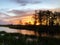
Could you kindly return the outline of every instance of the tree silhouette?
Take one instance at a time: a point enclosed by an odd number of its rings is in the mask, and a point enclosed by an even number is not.
[[[35,14],[33,15],[34,21],[34,25],[38,24],[37,23],[38,18],[37,11],[38,10],[35,10]]]
[[[40,25],[42,25],[42,15],[43,15],[41,10],[40,12],[39,10],[38,16]]]

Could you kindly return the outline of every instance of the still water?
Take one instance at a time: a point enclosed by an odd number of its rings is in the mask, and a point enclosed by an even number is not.
[[[30,30],[32,31],[28,30],[23,30],[13,29],[6,27],[0,27],[0,31],[4,31],[8,33],[19,33],[25,35],[35,35],[35,31]],[[37,31],[36,33],[37,37],[39,35]]]
[[[11,29],[7,27],[0,27],[0,31],[4,31],[8,33],[17,33],[17,30],[15,29]]]

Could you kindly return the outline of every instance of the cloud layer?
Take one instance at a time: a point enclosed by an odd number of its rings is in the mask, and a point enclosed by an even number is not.
[[[8,15],[4,13],[0,12],[0,18],[8,17],[10,15]]]
[[[0,19],[0,25],[3,25],[10,24],[10,23]]]
[[[30,4],[34,4],[41,3],[41,0],[11,0],[19,4],[25,6],[23,5]]]
[[[11,13],[15,15],[16,16],[23,16],[26,15],[24,16],[31,14],[35,13],[34,12],[34,10],[25,10],[27,11],[23,10],[10,10],[12,11],[8,11],[8,13]]]

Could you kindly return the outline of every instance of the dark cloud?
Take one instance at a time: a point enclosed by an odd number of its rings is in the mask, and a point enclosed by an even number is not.
[[[15,10],[10,10],[12,11],[8,11],[8,13],[12,13],[16,15],[19,15],[27,13],[25,11]]]
[[[10,16],[4,13],[0,12],[0,16],[1,18],[3,17],[7,17]]]
[[[19,10],[12,10],[7,12],[8,13],[12,13],[16,15],[16,16],[20,16],[32,14],[34,11],[35,10],[25,10],[27,11]]]
[[[24,6],[24,5],[28,4],[32,4],[41,3],[41,0],[11,0],[19,4]]]

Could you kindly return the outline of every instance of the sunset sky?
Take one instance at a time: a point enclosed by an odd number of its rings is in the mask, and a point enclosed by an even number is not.
[[[5,24],[4,20],[5,22],[5,18],[9,17],[14,16],[20,16],[21,18],[21,16],[25,17],[25,15],[29,15],[34,11],[32,10],[39,9],[49,9],[60,8],[60,0],[0,0],[0,25],[3,21]],[[9,18],[9,19],[10,19],[11,18]]]

